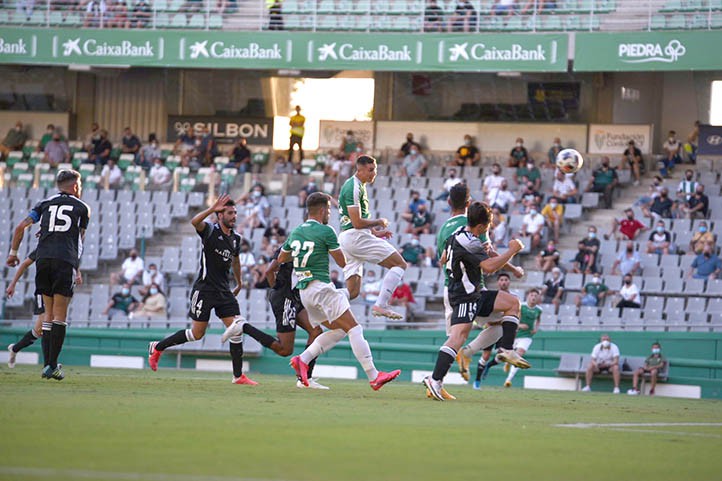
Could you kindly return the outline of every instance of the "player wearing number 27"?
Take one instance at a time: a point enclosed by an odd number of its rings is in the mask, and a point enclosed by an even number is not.
[[[344,254],[341,249],[334,229],[327,225],[330,213],[330,197],[326,194],[318,192],[310,195],[307,200],[308,220],[292,231],[283,247],[277,261],[282,264],[293,259],[294,271],[298,279],[297,285],[302,303],[306,309],[310,323],[314,326],[325,325],[329,330],[318,336],[310,346],[301,354],[292,358],[291,364],[304,385],[308,386],[308,364],[321,354],[328,351],[347,335],[354,355],[366,373],[372,388],[377,390],[400,375],[399,369],[388,373],[378,371],[375,367],[369,344],[364,338],[362,326],[358,325],[350,309],[348,298],[331,283],[329,271],[329,253],[342,269],[346,264]]]

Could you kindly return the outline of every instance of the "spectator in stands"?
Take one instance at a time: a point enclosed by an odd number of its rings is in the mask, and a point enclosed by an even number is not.
[[[529,212],[532,206],[540,205],[543,200],[543,195],[535,189],[533,182],[527,182],[523,188],[520,193],[521,204],[520,213],[524,213]]]
[[[574,203],[577,199],[578,191],[573,179],[573,175],[567,175],[557,169],[555,175],[555,179],[552,188],[552,195],[557,198],[559,202],[564,204],[569,203]]]
[[[251,271],[252,281],[252,288],[257,289],[267,289],[270,287],[268,281],[266,277],[267,265],[267,261],[266,256],[262,256],[256,260],[256,264],[252,267]],[[268,259],[272,258],[275,250],[273,251],[269,252],[267,256]]]
[[[670,130],[666,141],[664,142],[663,147],[664,154],[662,158],[662,165],[660,169],[660,174],[666,177],[668,172],[672,170],[676,164],[681,163],[682,144],[677,139],[675,130]]]
[[[455,185],[464,182],[464,180],[458,177],[457,174],[456,169],[450,168],[447,179],[444,182],[442,189],[442,193],[437,196],[435,200],[442,200],[444,201],[448,199],[450,193],[450,189]],[[444,211],[448,211],[450,209],[448,207],[444,207]]]
[[[105,0],[89,0],[85,8],[86,13],[83,28],[96,28],[104,25],[105,19],[107,15],[107,5]]]
[[[623,278],[623,283],[619,293],[620,299],[616,306],[620,309],[620,316],[623,308],[641,308],[641,299],[639,287],[634,283],[632,274],[625,274]]]
[[[402,218],[410,223],[417,211],[419,206],[423,204],[426,204],[426,200],[421,198],[419,192],[415,190],[410,191],[411,199],[406,211],[402,214]]]
[[[139,138],[133,133],[130,127],[125,127],[124,131],[124,135],[122,141],[121,152],[124,154],[130,154],[134,155],[134,160],[137,162],[139,159],[139,154],[141,146],[141,142]]]
[[[517,184],[532,182],[535,190],[541,189],[541,172],[535,165],[533,159],[528,159],[525,164],[521,164],[516,170],[515,180]]]
[[[148,143],[140,149],[140,157],[136,159],[136,165],[140,165],[143,169],[148,170],[151,168],[156,158],[162,158],[162,152],[155,133],[150,133],[148,137]]]
[[[506,247],[508,244],[509,238],[509,230],[505,215],[501,213],[498,207],[493,207],[492,210],[493,215],[491,227],[489,231],[490,239],[495,247]]]
[[[650,387],[649,394],[650,396],[654,395],[657,381],[658,374],[665,369],[667,362],[666,358],[661,353],[661,344],[658,342],[654,342],[651,347],[651,354],[644,360],[644,365],[633,372],[632,388],[627,391],[627,395],[639,395],[640,391],[638,390],[639,382],[639,378],[648,373],[650,377]]]
[[[276,160],[274,167],[274,174],[294,174],[298,171],[293,164],[287,160],[286,156],[279,156]]]
[[[93,149],[88,158],[89,162],[94,163],[98,166],[105,166],[109,159],[112,149],[112,145],[108,138],[108,132],[103,129],[100,132],[100,137],[98,141],[93,144]]]
[[[491,174],[489,174],[484,178],[482,186],[482,191],[484,195],[488,195],[491,190],[492,189],[501,187],[502,182],[506,179],[501,175],[502,170],[500,164],[494,163],[491,169]]]
[[[138,283],[142,280],[142,275],[144,271],[144,260],[138,256],[138,252],[135,248],[130,250],[129,257],[124,260],[121,266],[121,271],[116,273],[111,274],[110,285],[121,284],[127,284],[132,285]]]
[[[597,235],[597,230],[596,226],[591,225],[588,229],[588,233],[586,237],[581,241],[584,245],[587,252],[591,254],[597,254],[601,245],[601,243]]]
[[[629,140],[627,149],[623,153],[622,160],[620,166],[623,169],[631,168],[634,178],[634,186],[638,186],[640,183],[640,173],[643,160],[641,150],[636,147],[634,140]]]
[[[609,157],[603,156],[600,167],[593,171],[592,177],[586,190],[588,192],[594,192],[601,193],[603,198],[605,209],[612,209],[613,192],[618,183],[618,178],[616,169],[611,167]]]
[[[198,155],[198,160],[202,165],[207,166],[213,165],[213,161],[219,154],[218,146],[215,139],[211,133],[209,127],[200,128],[200,135],[201,141],[199,146],[197,142],[198,134],[196,134],[196,148]]]
[[[305,208],[306,204],[306,200],[308,196],[320,190],[316,184],[315,178],[309,177],[308,181],[300,191],[299,191],[298,195],[299,203],[298,207]]]
[[[647,230],[646,226],[636,219],[635,218],[634,210],[631,207],[624,210],[625,217],[621,219],[616,218],[612,219],[612,224],[610,233],[604,235],[605,240],[609,240],[611,236],[622,239],[635,240],[640,233]],[[619,236],[616,235],[617,231],[619,232]]]
[[[251,153],[247,146],[247,140],[244,136],[237,139],[237,140],[232,151],[230,160],[229,167],[236,168],[242,173],[251,172],[252,165],[251,164]]]
[[[713,251],[713,244],[705,244],[702,249],[702,253],[695,257],[687,274],[687,278],[713,280],[718,278],[722,269],[722,261]]]
[[[284,22],[282,8],[282,3],[278,0],[274,0],[272,4],[269,7],[269,30],[279,31],[284,29]]]
[[[305,124],[306,118],[301,113],[301,106],[295,106],[295,115],[291,116],[289,120],[290,132],[288,156],[288,161],[294,163],[294,147],[298,145],[299,157],[298,165],[299,169],[304,159],[303,144],[303,138],[305,134]]]
[[[131,26],[134,28],[144,28],[150,26],[151,24],[152,9],[150,5],[147,0],[137,0],[133,8],[131,18]]]
[[[582,391],[587,392],[591,391],[591,386],[593,375],[601,373],[612,373],[614,383],[613,394],[619,394],[620,372],[619,362],[620,358],[620,351],[616,344],[612,343],[609,335],[605,334],[601,336],[600,343],[596,344],[593,349],[590,362],[587,367],[586,376],[586,384]]]
[[[555,241],[551,240],[548,243],[546,248],[540,251],[536,258],[536,264],[539,269],[545,273],[547,273],[558,267],[560,256],[560,252],[557,250]]]
[[[153,160],[153,166],[150,170],[149,175],[151,187],[158,188],[162,188],[170,185],[172,178],[172,174],[168,168],[165,165],[164,161],[159,157],[155,157]]]
[[[558,266],[551,269],[552,276],[545,281],[545,282],[541,292],[544,304],[553,304],[555,307],[555,311],[558,310],[564,290],[564,278],[561,270]]]
[[[559,137],[554,137],[552,146],[548,149],[548,162],[542,165],[548,168],[556,168],[556,157],[561,150],[564,150]]]
[[[626,244],[626,248],[620,252],[617,258],[613,263],[611,273],[613,275],[634,275],[639,274],[640,268],[640,259],[638,254],[635,250],[634,242],[630,240]]]
[[[41,138],[36,148],[36,152],[44,152],[45,147],[52,139],[56,130],[54,124],[47,124],[46,131]]]
[[[426,203],[418,205],[416,212],[413,216],[406,230],[406,233],[421,234],[429,234],[431,231],[431,226],[432,218],[430,213],[427,209]]]
[[[376,272],[371,270],[364,274],[364,281],[361,290],[361,295],[365,303],[371,305],[375,304],[381,289],[381,283],[376,277]]]
[[[680,207],[681,211],[687,218],[692,219],[703,218],[701,219],[707,218],[709,207],[709,198],[704,192],[704,186],[700,184],[696,188],[694,195],[690,196],[684,204]]]
[[[142,284],[139,290],[140,294],[144,296],[148,294],[152,285],[158,287],[161,291],[165,291],[166,285],[164,276],[158,269],[157,265],[154,263],[150,263],[147,270],[144,270],[142,274]]]
[[[330,273],[330,279],[332,284],[338,289],[344,288],[345,284],[341,281],[339,277],[339,273],[337,270],[333,269]]]
[[[552,232],[554,242],[558,242],[559,238],[559,231],[563,223],[564,210],[564,206],[560,204],[555,197],[551,197],[548,202],[543,208],[541,213],[545,220],[546,224]]]
[[[86,136],[85,141],[84,148],[90,155],[94,151],[95,145],[100,142],[101,136],[101,131],[98,123],[94,121],[91,125],[91,130]]]
[[[661,191],[664,187],[663,186],[663,179],[660,175],[655,175],[652,183],[649,187],[649,194],[640,196],[633,205],[648,209],[651,207],[653,200],[660,195]]]
[[[653,220],[670,219],[673,217],[674,205],[673,201],[669,197],[667,187],[662,187],[658,196],[653,199],[650,207],[642,206],[642,210],[644,211],[646,217],[652,217]]]
[[[422,152],[422,148],[420,144],[414,140],[413,133],[409,132],[406,136],[406,141],[401,145],[400,149],[397,153],[397,158],[404,158],[408,156],[414,147],[418,152]]]
[[[504,14],[509,15],[513,14],[516,8],[516,0],[497,0],[495,4],[493,5],[492,10],[493,15],[502,15]]]
[[[181,9],[182,12],[189,13],[199,12],[203,8],[203,4],[204,4],[203,0],[187,0]]]
[[[238,258],[241,270],[242,284],[248,289],[255,281],[252,271],[256,264],[256,260],[254,255],[251,251],[251,245],[246,241],[241,243],[240,252]]]
[[[678,186],[676,197],[681,201],[685,201],[689,199],[695,192],[698,185],[700,185],[696,180],[694,171],[688,168],[685,172],[685,178],[681,180]]]
[[[264,236],[262,240],[261,249],[261,254],[264,259],[269,262],[273,259],[276,251],[283,242],[279,242],[279,235],[272,235],[267,238]]]
[[[591,282],[589,282],[582,288],[581,293],[576,296],[575,303],[577,307],[582,305],[587,306],[601,306],[605,298],[609,291],[608,287],[603,283],[599,273],[594,273]]]
[[[122,170],[118,167],[116,161],[112,158],[108,158],[106,163],[103,167],[101,171],[101,176],[107,183],[109,187],[113,188],[117,188],[121,186],[123,182],[123,174]]]
[[[419,235],[414,234],[408,242],[401,246],[400,252],[402,256],[410,265],[419,266],[420,262],[420,259],[423,255],[425,251],[424,247],[420,245]]]
[[[195,145],[195,137],[192,125],[188,125],[182,133],[177,138],[174,148],[174,154],[180,156],[181,160],[181,166],[186,167],[190,166],[190,157]]]
[[[693,130],[690,133],[687,138],[687,143],[684,149],[688,151],[689,159],[692,164],[696,163],[696,158],[697,154],[699,133],[699,127],[700,123],[698,120],[694,122]]]
[[[287,231],[281,225],[279,217],[273,217],[269,225],[264,232],[263,236],[265,241],[270,241],[271,238],[275,236],[280,244],[284,243],[287,236]]]
[[[430,267],[439,268],[439,264],[434,247],[427,246],[423,255],[420,259],[420,267]]]
[[[357,146],[358,140],[356,139],[352,130],[348,130],[343,138],[341,143],[340,150],[344,155],[346,159],[355,151]]]
[[[0,145],[0,159],[6,159],[8,155],[11,151],[17,151],[22,149],[27,139],[27,135],[23,128],[23,124],[21,121],[17,121],[14,127],[8,131],[4,139]]]
[[[478,18],[477,13],[473,6],[469,0],[458,0],[451,21],[451,27],[454,32],[476,32]]]
[[[589,247],[585,245],[584,241],[580,241],[578,244],[578,251],[572,262],[572,273],[580,273],[587,274],[596,272],[596,252],[592,252]]]
[[[443,22],[443,10],[437,4],[436,0],[428,0],[426,3],[426,7],[424,13],[424,31],[429,32],[442,32],[444,27]]]
[[[398,172],[398,176],[405,177],[424,176],[428,164],[425,158],[416,147],[411,147],[409,154],[404,159],[401,167]]]
[[[70,162],[70,151],[67,143],[61,136],[59,132],[55,131],[50,141],[47,142],[44,148],[44,161],[49,164],[50,164],[51,168],[55,168],[61,163],[66,163]]]
[[[264,190],[262,186],[257,184],[251,190],[250,194],[246,195],[241,198],[242,202],[237,202],[245,205],[246,226],[250,228],[258,228],[266,226],[266,220],[270,213],[271,208],[269,202],[264,194]]]
[[[25,16],[28,22],[31,18],[34,10],[35,4],[35,0],[18,0],[15,5],[17,14]]]
[[[543,235],[543,231],[545,224],[545,218],[540,214],[536,205],[532,205],[526,215],[524,215],[520,232],[520,236],[525,237],[531,237],[531,250],[536,250],[539,246]]]
[[[486,198],[487,203],[493,208],[495,207],[502,213],[506,213],[510,211],[510,208],[516,204],[516,197],[512,192],[508,190],[508,184],[506,180],[503,180],[499,188],[491,188]]]
[[[107,316],[108,320],[112,320],[117,314],[126,317],[138,307],[138,301],[131,293],[131,282],[123,285],[122,289],[114,294],[112,296],[102,314]]]
[[[666,255],[672,253],[672,237],[670,232],[666,228],[663,220],[659,220],[656,225],[655,229],[650,234],[647,244],[647,254],[653,254]]]
[[[701,254],[705,245],[709,244],[714,246],[715,240],[714,235],[709,231],[707,221],[701,221],[689,244],[689,254]]]
[[[126,29],[130,27],[130,21],[128,15],[128,9],[125,0],[108,0],[109,5],[108,10],[108,20],[106,24],[108,28],[124,28]]]
[[[480,160],[480,151],[473,143],[473,138],[468,134],[464,136],[464,144],[457,149],[454,161],[454,165],[459,166],[468,166],[477,165]]]
[[[391,306],[403,306],[410,312],[416,311],[417,305],[410,285],[402,280],[402,281],[393,292],[389,302]]]
[[[530,158],[529,157],[527,149],[523,146],[523,138],[520,137],[516,139],[516,145],[512,149],[509,156],[508,163],[508,167],[518,168],[527,164]]]
[[[164,320],[168,319],[166,308],[167,308],[167,299],[159,285],[153,284],[149,286],[147,293],[144,296],[142,301],[135,310],[129,313],[128,318],[133,319]]]

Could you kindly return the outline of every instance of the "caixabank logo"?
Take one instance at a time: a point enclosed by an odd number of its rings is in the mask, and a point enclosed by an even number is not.
[[[7,57],[17,57],[19,56],[32,58],[36,56],[37,50],[37,37],[34,35],[8,35],[0,32],[0,55]]]
[[[147,39],[132,40],[96,37],[86,37],[76,36],[65,38],[54,36],[53,41],[53,57],[78,59],[89,58],[95,61],[111,61],[123,63],[123,59],[136,59],[161,60],[164,56],[164,41],[161,36],[154,41]]]
[[[291,41],[283,42],[273,41],[264,43],[253,41],[245,42],[222,39],[195,38],[191,39],[185,37],[180,39],[180,59],[192,61],[217,60],[263,61],[289,61],[292,54],[292,45]]]
[[[312,63],[332,63],[341,62],[345,63],[354,62],[365,63],[372,62],[382,64],[386,63],[403,64],[421,64],[422,42],[401,43],[392,45],[386,43],[370,44],[350,41],[342,42],[320,42],[308,41],[308,60]]]

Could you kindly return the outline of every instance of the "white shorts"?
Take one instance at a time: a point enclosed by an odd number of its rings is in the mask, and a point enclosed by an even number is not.
[[[339,243],[346,260],[346,265],[343,269],[345,280],[354,275],[363,276],[363,266],[364,262],[369,262],[375,264],[379,264],[397,251],[388,241],[375,236],[367,229],[349,229],[340,233],[339,238]]]
[[[306,288],[300,290],[300,296],[302,303],[308,314],[309,321],[313,326],[317,326],[326,321],[334,321],[350,309],[348,298],[331,283],[325,283],[318,281],[312,281]]]
[[[520,348],[524,350],[525,352],[528,351],[533,341],[531,337],[527,337],[523,338],[516,338],[513,347],[515,350]]]

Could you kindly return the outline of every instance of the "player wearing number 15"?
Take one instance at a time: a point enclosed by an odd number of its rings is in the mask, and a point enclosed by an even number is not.
[[[82,189],[80,174],[72,170],[61,170],[57,176],[56,181],[59,192],[37,204],[23,221],[19,223],[14,232],[10,252],[5,263],[12,268],[18,264],[17,252],[23,239],[25,230],[32,224],[39,222],[41,227],[37,250],[36,271],[36,292],[42,295],[49,324],[45,323],[43,329],[49,347],[41,377],[61,380],[65,377],[58,365],[58,359],[65,338],[68,305],[72,296],[76,270],[78,269],[84,235],[89,223],[90,207],[80,200]]]
[[[363,335],[363,328],[357,324],[351,311],[347,297],[331,283],[329,272],[329,253],[342,269],[346,264],[344,254],[341,250],[335,231],[327,225],[330,213],[330,197],[326,194],[318,192],[310,195],[307,200],[308,220],[292,231],[283,247],[277,261],[281,264],[293,260],[294,270],[297,276],[301,300],[306,309],[310,323],[314,326],[325,325],[329,330],[317,337],[305,351],[291,360],[291,364],[304,385],[308,386],[308,364],[321,354],[328,351],[347,335],[354,355],[362,366],[367,375],[372,389],[377,390],[401,374],[398,370],[389,373],[379,372],[375,367],[370,348]]]

